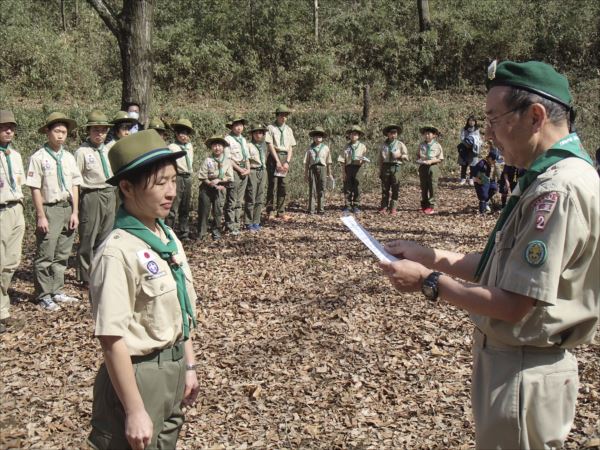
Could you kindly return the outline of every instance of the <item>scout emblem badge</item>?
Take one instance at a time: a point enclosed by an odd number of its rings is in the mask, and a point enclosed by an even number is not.
[[[547,249],[546,245],[543,241],[535,240],[528,243],[524,253],[524,257],[528,264],[535,267],[541,266],[546,260],[547,256]]]

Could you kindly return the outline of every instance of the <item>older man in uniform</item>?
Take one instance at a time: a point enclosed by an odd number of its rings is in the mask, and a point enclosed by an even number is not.
[[[421,290],[431,300],[442,299],[470,312],[475,325],[473,356],[472,401],[477,448],[561,448],[573,423],[578,385],[577,361],[569,349],[591,342],[595,333],[600,313],[600,259],[598,242],[600,237],[600,183],[589,156],[584,150],[576,133],[570,132],[573,117],[571,96],[567,79],[547,64],[534,61],[519,63],[505,61],[496,66],[495,61],[488,71],[486,108],[488,137],[500,148],[507,164],[526,169],[490,236],[483,254],[461,254],[423,247],[413,242],[395,241],[386,246],[390,252],[405,259],[381,266],[400,291]]]

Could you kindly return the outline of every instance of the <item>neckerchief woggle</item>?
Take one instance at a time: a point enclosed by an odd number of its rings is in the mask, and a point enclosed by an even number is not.
[[[178,253],[178,249],[175,240],[164,223],[162,219],[157,219],[156,223],[163,231],[168,240],[166,244],[135,217],[131,215],[121,206],[117,212],[114,229],[121,229],[137,237],[143,241],[164,260],[168,262],[173,277],[176,283],[177,289],[177,293],[182,315],[183,332],[184,340],[189,339],[190,327],[190,318],[194,327],[197,325],[186,287],[186,281],[182,266],[174,262],[174,255]]]
[[[497,231],[498,233],[507,221],[511,213],[526,190],[537,178],[541,174],[545,172],[550,167],[562,160],[571,157],[576,157],[582,159],[592,165],[592,161],[590,157],[581,145],[580,140],[576,133],[571,133],[551,146],[551,148],[538,157],[531,165],[525,174],[518,180],[518,187],[511,195],[503,211],[490,235],[477,267],[475,274],[475,281],[479,280],[492,254],[495,243]]]

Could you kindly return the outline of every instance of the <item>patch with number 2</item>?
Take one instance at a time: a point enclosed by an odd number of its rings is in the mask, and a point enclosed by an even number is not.
[[[559,192],[549,192],[542,195],[535,200],[534,205],[534,209],[536,217],[535,222],[535,228],[540,231],[544,230],[555,208],[559,198]]]

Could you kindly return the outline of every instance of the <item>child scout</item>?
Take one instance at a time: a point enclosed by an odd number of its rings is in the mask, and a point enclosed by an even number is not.
[[[328,135],[322,127],[317,127],[308,133],[313,141],[305,153],[304,164],[305,180],[309,186],[309,202],[308,209],[310,214],[318,213],[323,214],[325,210],[325,194],[327,179],[332,177],[332,159],[330,149],[323,141]]]
[[[260,231],[260,220],[264,202],[266,179],[266,162],[268,149],[264,140],[267,130],[265,126],[261,124],[255,124],[250,127],[251,141],[249,144],[249,154],[250,172],[248,179],[245,196],[245,222],[246,226],[249,231]]]
[[[291,110],[285,105],[279,105],[275,111],[276,118],[274,123],[269,125],[267,134],[265,138],[269,151],[269,155],[267,159],[268,186],[267,190],[266,205],[267,218],[274,209],[274,200],[277,217],[285,221],[290,220],[289,216],[285,214],[286,182],[286,177],[289,171],[294,146],[296,146],[296,141],[292,130],[287,123]]]
[[[417,163],[420,165],[418,170],[421,190],[421,208],[424,213],[430,215],[435,213],[435,206],[437,189],[440,172],[438,165],[444,159],[442,147],[436,140],[439,133],[438,129],[433,126],[429,125],[420,128],[420,132],[423,138],[423,142],[419,145]]]
[[[349,137],[349,141],[343,152],[343,154],[337,159],[344,164],[344,194],[345,202],[343,210],[346,212],[360,212],[360,190],[358,177],[358,173],[363,164],[369,160],[366,157],[366,146],[360,140],[364,135],[363,130],[357,125],[353,125],[346,133]]]
[[[13,144],[17,123],[12,111],[0,110],[0,333],[5,332],[10,326],[10,302],[8,291],[13,276],[20,263],[22,251],[22,244],[25,228],[23,209],[23,196],[22,187],[25,182],[25,174],[21,156]]]
[[[75,152],[77,166],[82,176],[82,180],[80,188],[79,213],[79,244],[77,257],[78,263],[77,277],[80,282],[88,283],[90,264],[95,251],[112,230],[114,224],[116,197],[115,188],[106,182],[112,174],[104,141],[110,127],[107,117],[102,112],[95,110],[87,114],[87,123],[83,126],[87,131],[88,136],[86,140]]]
[[[400,184],[400,169],[403,162],[408,160],[408,151],[406,145],[397,138],[402,129],[401,125],[392,125],[387,126],[383,129],[383,133],[386,138],[379,151],[379,175],[382,186],[382,193],[379,214],[385,214],[396,215]]]
[[[214,221],[214,225],[211,233],[214,240],[218,240],[222,237],[220,232],[223,209],[227,186],[233,181],[233,167],[230,159],[225,154],[225,148],[229,144],[225,139],[219,136],[213,136],[205,141],[205,145],[210,151],[212,155],[202,161],[198,174],[198,178],[200,182],[199,191],[198,220],[198,239],[203,240],[207,234],[209,217],[212,211]]]
[[[230,133],[225,136],[228,146],[225,150],[226,157],[229,159],[233,168],[233,180],[227,189],[224,212],[225,224],[226,230],[231,234],[236,235],[240,233],[241,222],[243,210],[244,197],[250,172],[249,153],[248,143],[243,134],[244,128],[247,123],[246,119],[239,117],[234,117],[227,125],[230,129]]]
[[[78,226],[79,187],[83,181],[74,156],[65,149],[64,145],[70,132],[77,127],[77,123],[60,112],[53,112],[48,117],[45,124],[38,131],[47,136],[47,143],[30,157],[26,185],[30,187],[36,214],[36,253],[34,263],[34,272],[35,294],[40,306],[46,310],[53,311],[61,309],[56,302],[64,303],[78,300],[64,293],[64,274],[72,248],[76,230]]]
[[[490,149],[490,150],[484,159],[480,160],[472,169],[471,173],[473,178],[476,194],[479,201],[479,213],[482,215],[492,211],[488,204],[488,203],[498,191],[498,184],[494,176],[495,166],[499,156],[498,152],[494,149]]]
[[[175,141],[169,145],[169,149],[174,152],[185,151],[185,157],[176,159],[177,167],[177,194],[166,222],[171,228],[176,229],[180,239],[185,240],[189,239],[189,216],[192,204],[192,181],[194,154],[194,150],[191,138],[195,132],[191,122],[185,118],[180,118],[170,125],[174,132],[175,136]],[[175,226],[177,220],[177,229]]]

